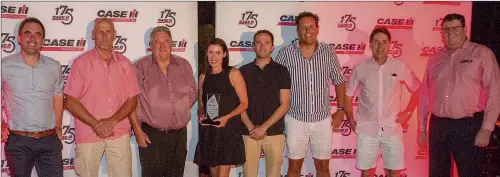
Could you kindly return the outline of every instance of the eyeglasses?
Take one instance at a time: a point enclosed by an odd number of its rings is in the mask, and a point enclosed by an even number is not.
[[[451,27],[444,27],[443,30],[444,32],[455,31],[456,31],[460,28],[465,27],[463,26],[453,26]]]

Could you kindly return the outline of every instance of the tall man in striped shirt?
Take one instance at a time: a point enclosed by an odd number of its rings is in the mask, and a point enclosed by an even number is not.
[[[344,117],[345,78],[342,74],[339,62],[335,54],[334,49],[330,45],[317,41],[317,36],[319,32],[319,16],[310,12],[301,12],[296,19],[297,29],[299,41],[289,45],[281,49],[277,56],[276,62],[287,67],[291,76],[291,99],[290,108],[285,117],[285,131],[289,162],[288,177],[299,177],[309,141],[311,142],[311,149],[318,177],[330,177],[329,160],[331,157],[333,128],[339,127]],[[338,98],[338,110],[331,116],[331,107],[329,103],[329,78],[335,86],[336,94]]]
[[[427,119],[430,114],[429,131],[429,163],[430,177],[450,177],[451,152],[457,165],[459,176],[476,177],[480,176],[480,172],[484,151],[482,147],[487,146],[500,111],[500,70],[496,59],[492,51],[485,46],[476,43],[470,42],[466,36],[465,18],[459,14],[449,14],[444,17],[442,28],[445,41],[445,51],[437,52],[429,58],[420,91],[419,112],[419,135],[418,139],[420,147],[427,147]]]

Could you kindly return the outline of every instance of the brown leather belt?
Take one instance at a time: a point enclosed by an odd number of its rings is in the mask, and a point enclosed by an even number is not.
[[[10,130],[10,133],[16,134],[18,135],[30,137],[35,138],[41,138],[47,136],[53,135],[57,133],[56,132],[55,128],[52,129],[39,132],[30,132],[22,131]]]

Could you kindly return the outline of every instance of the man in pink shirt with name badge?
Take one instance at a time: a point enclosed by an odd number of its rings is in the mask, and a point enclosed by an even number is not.
[[[140,92],[137,81],[135,70],[130,60],[124,56],[117,53],[113,50],[113,43],[116,33],[113,23],[110,19],[103,18],[95,20],[95,24],[92,33],[92,38],[95,42],[95,48],[86,52],[74,60],[71,69],[64,91],[66,98],[66,107],[75,118],[76,143],[75,160],[75,172],[82,177],[97,177],[102,156],[106,151],[107,168],[109,177],[132,177],[132,171],[130,135],[131,124],[127,118],[136,107],[137,103],[137,96]]]
[[[404,156],[403,133],[401,124],[407,121],[416,107],[418,99],[417,91],[420,85],[420,81],[406,64],[400,60],[388,57],[388,52],[390,47],[391,37],[390,33],[387,28],[375,28],[370,35],[370,47],[374,56],[357,64],[354,69],[348,80],[346,95],[347,95],[347,100],[351,100],[359,88],[359,103],[356,115],[356,121],[353,120],[352,101],[346,101],[346,113],[349,125],[356,132],[357,140],[356,168],[362,170],[362,177],[369,177],[371,171],[375,168],[378,155],[379,146],[381,146],[386,176],[391,177],[399,177],[399,170],[405,169]],[[412,94],[406,109],[403,111],[400,110],[401,98],[403,83]]]
[[[470,42],[466,36],[465,17],[459,14],[449,14],[444,17],[442,28],[446,47],[443,51],[437,52],[429,58],[421,87],[419,106],[419,146],[424,149],[427,145],[427,121],[430,114],[429,129],[429,177],[450,177],[451,156],[452,155],[457,165],[459,176],[468,177],[479,177],[484,158],[484,151],[482,147],[487,146],[500,111],[500,72],[497,61],[492,51],[485,46],[476,43]]]

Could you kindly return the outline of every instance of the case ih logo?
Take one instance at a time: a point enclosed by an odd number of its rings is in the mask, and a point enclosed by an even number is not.
[[[442,28],[443,18],[438,19],[436,20],[434,25],[432,29],[432,31],[442,31]]]
[[[3,159],[1,161],[1,173],[8,173],[6,174],[10,176],[10,171],[9,169],[7,160]],[[2,174],[1,176],[3,176]]]
[[[173,12],[171,9],[166,9],[160,12],[160,17],[157,22],[158,23],[166,23],[164,24],[168,27],[173,27],[175,25],[176,21],[175,17],[176,13],[177,12]]]
[[[332,158],[335,159],[355,159],[356,157],[356,153],[357,149],[334,149],[332,152]]]
[[[277,25],[280,26],[296,26],[295,20],[297,16],[291,15],[282,15],[279,20],[280,20]]]
[[[389,56],[390,55],[392,55],[392,57],[397,58],[401,56],[403,52],[402,49],[403,44],[398,42],[399,41],[391,41],[389,53],[388,51]]]
[[[348,31],[352,31],[356,28],[356,24],[355,23],[356,17],[355,17],[350,14],[347,14],[341,17],[341,21],[338,25],[337,28],[344,28]]]
[[[445,5],[460,6],[461,4],[461,2],[447,1],[424,1],[423,4],[427,4],[440,5]]]
[[[1,8],[1,18],[20,19],[26,19],[28,13],[29,7],[28,7],[25,5],[19,6],[21,7],[15,6],[8,6],[2,5]]]
[[[366,44],[362,43],[358,44],[328,44],[330,45],[333,47],[334,47],[336,55],[337,54],[346,54],[357,55],[361,55],[364,53],[366,46]]]
[[[414,27],[413,26],[415,20],[411,18],[407,19],[388,18],[380,18],[377,20],[377,24],[376,27],[384,27],[388,29],[405,29],[410,30]]]
[[[127,38],[125,38],[122,36],[116,36],[114,43],[114,46],[113,47],[116,52],[120,54],[121,54],[125,53],[127,49],[127,45],[126,44]]]
[[[185,49],[187,45],[187,41],[184,39],[180,40],[182,41],[172,41],[172,52],[185,52]],[[149,49],[148,47],[147,51],[152,51],[151,46],[149,43]]]
[[[65,170],[73,170],[74,168],[74,158],[64,158],[62,161],[64,171]]]
[[[136,22],[136,20],[138,16],[138,11],[135,9],[131,10],[133,11],[119,11],[103,10],[99,10],[97,13],[98,18],[109,18],[114,22]]]
[[[247,11],[243,13],[242,12],[242,17],[238,24],[241,25],[245,25],[250,28],[254,28],[256,27],[258,23],[257,20],[258,14],[256,14],[252,11]]]
[[[230,41],[229,45],[231,46],[227,49],[230,51],[235,51],[248,52],[252,52],[253,50],[252,45],[253,47],[253,41]]]
[[[421,52],[420,56],[427,56],[427,57],[431,56],[437,51],[442,51],[445,49],[442,47],[433,47],[425,46],[422,50],[422,54]]]
[[[52,19],[53,20],[57,21],[61,21],[62,24],[67,25],[71,24],[73,22],[73,18],[72,13],[74,9],[72,8],[70,8],[66,5],[60,5],[59,7],[55,8],[55,14]]]
[[[83,51],[85,47],[86,41],[84,38],[81,38],[77,40],[75,39],[45,39],[41,51]]]
[[[2,47],[1,47],[3,51],[7,53],[11,53],[15,51],[15,36],[11,36],[10,33],[1,33],[1,43]]]
[[[62,140],[67,144],[71,144],[74,143],[75,139],[75,128],[73,127],[67,126],[63,126],[62,128],[63,138]]]
[[[336,171],[335,176],[331,176],[334,177],[350,177],[350,174],[352,174],[344,170],[341,170],[337,172]]]

